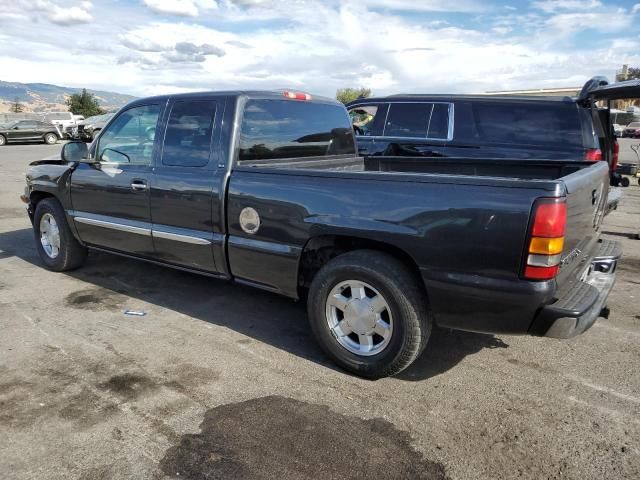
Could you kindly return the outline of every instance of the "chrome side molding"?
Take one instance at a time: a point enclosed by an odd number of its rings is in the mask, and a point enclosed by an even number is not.
[[[204,238],[193,236],[174,233],[169,232],[161,230],[156,230],[154,227],[152,230],[152,237],[157,238],[192,244],[210,245],[212,242],[209,240]]]
[[[147,236],[151,236],[151,229],[122,224],[118,223],[90,218],[79,216],[75,216],[74,220],[80,223],[106,228]]]
[[[83,216],[81,212],[73,211],[68,211],[68,213],[76,222],[99,227],[141,235],[185,243],[201,245],[210,245],[215,242],[220,244],[221,240],[216,238],[216,234],[212,234],[208,232],[201,232],[203,236],[191,235],[184,233],[179,233],[167,231],[173,227],[148,224],[149,228],[140,226],[136,226],[112,221],[88,217],[90,216]],[[212,239],[205,238],[206,235],[212,236]],[[177,227],[176,231],[181,231]]]

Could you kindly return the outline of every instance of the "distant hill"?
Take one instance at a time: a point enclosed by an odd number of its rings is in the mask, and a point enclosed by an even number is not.
[[[71,94],[81,92],[82,88],[73,88],[41,83],[24,83],[0,81],[0,112],[8,112],[16,97],[23,106],[25,112],[67,111],[66,100]],[[107,110],[116,110],[135,98],[133,96],[112,92],[87,89],[97,98],[101,107]]]

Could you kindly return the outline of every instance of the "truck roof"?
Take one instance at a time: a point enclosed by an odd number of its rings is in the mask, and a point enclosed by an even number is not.
[[[348,103],[347,105],[352,105],[364,102],[387,102],[391,101],[396,102],[435,101],[443,102],[447,101],[462,101],[466,100],[496,102],[497,101],[511,101],[550,102],[575,103],[576,99],[568,96],[517,96],[503,95],[481,94],[395,94],[383,97],[374,97],[358,99]]]
[[[234,90],[212,91],[204,91],[173,94],[169,94],[140,98],[132,101],[127,105],[134,105],[148,102],[149,101],[165,101],[171,99],[189,99],[205,97],[239,97],[244,96],[252,98],[258,97],[264,99],[264,98],[283,99],[285,92],[302,93],[306,93],[298,90],[290,89],[283,89],[281,90],[270,90],[266,91],[256,90]],[[305,101],[339,104],[337,100],[327,97],[310,94],[310,99]]]

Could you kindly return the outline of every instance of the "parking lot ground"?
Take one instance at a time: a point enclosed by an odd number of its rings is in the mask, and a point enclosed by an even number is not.
[[[567,341],[519,336],[494,336],[436,329],[424,355],[400,376],[371,382],[343,373],[325,358],[310,336],[304,306],[273,294],[105,254],[91,253],[85,267],[62,275],[41,268],[29,222],[19,199],[28,162],[55,153],[61,146],[17,145],[0,148],[0,477],[4,479],[118,479],[125,478],[256,479],[420,479],[640,479],[640,241],[630,238],[640,231],[640,186],[626,187],[620,208],[605,219],[604,236],[622,241],[625,252],[610,300],[611,314],[580,337]],[[123,315],[125,309],[144,311],[146,316]]]

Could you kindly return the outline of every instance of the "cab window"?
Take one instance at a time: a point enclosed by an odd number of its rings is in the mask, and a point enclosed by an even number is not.
[[[168,166],[201,167],[207,165],[209,161],[212,133],[217,104],[213,101],[177,101],[173,106],[171,112],[165,137],[161,163]]]
[[[97,159],[102,162],[125,164],[150,165],[152,162],[153,148],[160,109],[159,105],[145,105],[131,108],[121,113],[117,117],[102,134],[97,150]]]

